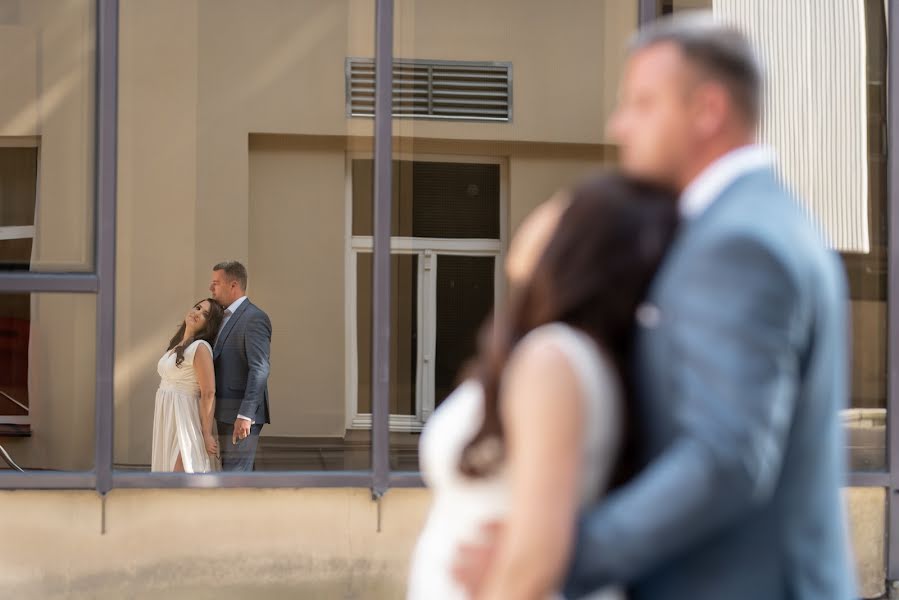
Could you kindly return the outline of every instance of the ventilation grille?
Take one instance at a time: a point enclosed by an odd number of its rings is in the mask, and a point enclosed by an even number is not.
[[[405,118],[448,119],[490,121],[511,121],[512,90],[511,63],[452,62],[417,60],[396,60],[393,64],[393,117]],[[347,58],[346,70],[347,115],[374,117],[375,95],[375,68],[373,59]]]

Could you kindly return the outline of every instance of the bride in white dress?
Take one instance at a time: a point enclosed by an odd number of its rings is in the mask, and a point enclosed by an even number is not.
[[[214,429],[215,383],[213,360],[213,345],[225,312],[214,300],[206,299],[194,305],[171,340],[167,351],[158,362],[157,368],[161,381],[156,397],[152,444],[151,471],[201,473],[219,470],[217,433]]]
[[[434,495],[431,510],[413,555],[408,588],[408,600],[462,600],[473,596],[479,599],[555,599],[567,571],[578,511],[601,497],[612,482],[627,476],[625,448],[630,439],[626,367],[633,336],[635,314],[678,224],[674,196],[614,174],[589,180],[569,194],[560,194],[541,206],[522,224],[509,250],[506,266],[511,292],[486,329],[470,378],[445,400],[428,422],[420,440],[421,472]],[[590,598],[623,599],[622,589],[605,589]]]

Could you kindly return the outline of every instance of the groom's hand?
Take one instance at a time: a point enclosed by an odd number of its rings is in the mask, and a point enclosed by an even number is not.
[[[504,527],[498,520],[484,525],[480,531],[482,538],[478,545],[462,545],[457,549],[452,570],[453,578],[465,588],[469,597],[476,598],[481,593],[488,572],[495,558],[500,538]]]
[[[245,419],[237,418],[235,422],[232,437],[232,444],[236,444],[250,435],[250,421]]]

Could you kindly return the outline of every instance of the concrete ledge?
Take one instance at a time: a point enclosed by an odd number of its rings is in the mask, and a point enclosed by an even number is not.
[[[214,489],[206,490],[114,490],[104,502],[93,492],[53,491],[0,491],[4,543],[0,544],[0,590],[15,590],[20,599],[191,599],[301,598],[359,600],[403,598],[409,556],[427,512],[430,497],[425,489],[394,489],[377,505],[366,489],[314,489],[292,490]],[[886,490],[882,488],[846,488],[844,492],[850,523],[861,598],[881,598],[885,593]]]
[[[404,596],[408,557],[430,500],[425,490],[391,490],[378,507],[365,489],[328,490],[116,490],[107,497],[105,509],[106,532],[102,535],[103,501],[92,492],[0,492],[0,505],[5,515],[19,515],[4,521],[4,544],[0,545],[0,589],[16,590],[16,598],[35,599],[66,598],[116,599],[127,598],[290,598],[392,599]]]
[[[882,598],[886,592],[886,490],[882,488],[846,488],[844,493],[848,514],[860,597],[865,599]]]

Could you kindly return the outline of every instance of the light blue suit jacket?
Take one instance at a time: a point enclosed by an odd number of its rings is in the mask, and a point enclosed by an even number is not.
[[[702,215],[685,225],[654,283],[640,328],[635,358],[639,444],[645,451],[643,472],[583,516],[566,594],[573,598],[610,583],[628,583],[636,600],[848,600],[855,597],[840,492],[844,479],[844,443],[838,412],[847,402],[848,335],[846,282],[837,255],[829,251],[799,205],[768,168],[739,177]]]

